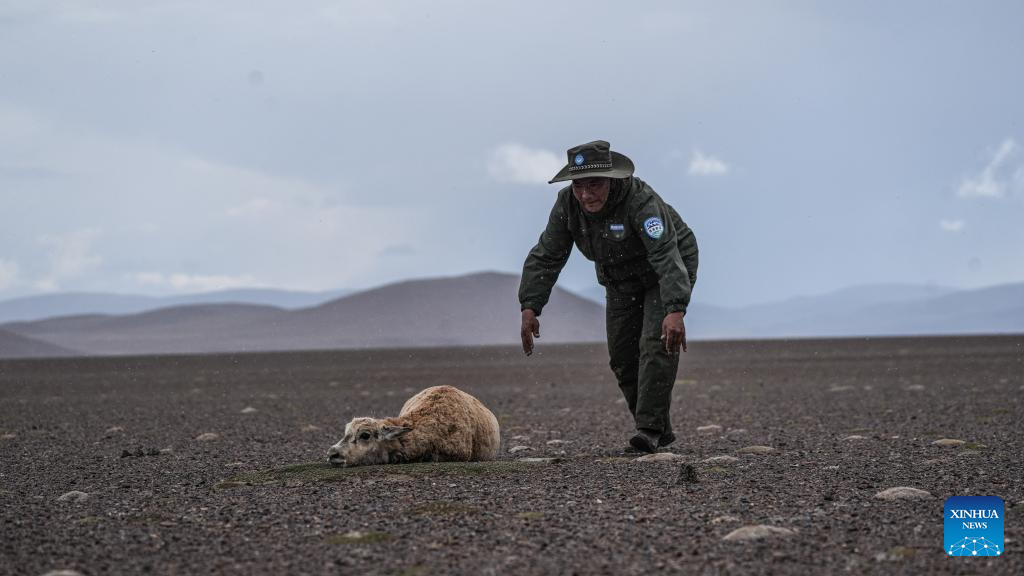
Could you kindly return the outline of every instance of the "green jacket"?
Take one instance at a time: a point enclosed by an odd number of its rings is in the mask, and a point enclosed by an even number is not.
[[[539,315],[545,305],[574,244],[587,259],[594,261],[600,285],[619,290],[660,285],[661,296],[667,312],[686,311],[696,276],[698,261],[698,249],[694,234],[671,206],[664,202],[650,186],[635,176],[624,181],[625,185],[620,189],[613,188],[605,205],[599,213],[591,214],[584,211],[568,186],[560,190],[545,230],[525,261],[519,292],[521,309],[531,308]]]

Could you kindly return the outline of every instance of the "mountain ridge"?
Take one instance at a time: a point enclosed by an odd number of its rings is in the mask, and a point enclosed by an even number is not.
[[[233,352],[314,349],[492,345],[514,345],[519,343],[518,275],[492,271],[465,275],[403,280],[300,308],[288,309],[270,305],[237,303],[170,306],[127,315],[88,314],[0,324],[0,330],[69,351],[106,355]],[[699,289],[685,319],[690,339],[748,339],[808,337],[900,336],[946,334],[1024,333],[1024,282],[969,290],[910,285],[871,285],[853,287],[818,296],[806,296],[740,308],[728,308],[701,303]],[[604,341],[604,309],[599,303],[557,287],[541,319],[543,342]],[[5,352],[0,345],[0,357],[13,355],[14,345]]]

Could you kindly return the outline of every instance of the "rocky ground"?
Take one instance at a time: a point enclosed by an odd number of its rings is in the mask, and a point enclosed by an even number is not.
[[[39,575],[61,569],[80,574],[324,574],[642,574],[677,571],[700,573],[1024,573],[1024,337],[694,343],[683,358],[672,409],[679,441],[653,462],[623,454],[631,424],[599,346],[541,346],[531,359],[510,348],[0,361],[0,573]],[[321,463],[351,416],[396,414],[404,400],[424,386],[453,384],[481,398],[499,417],[504,430],[501,461],[489,463],[412,465],[340,469]],[[996,495],[1006,502],[1006,553],[998,558],[949,558],[943,552],[943,502],[950,495]],[[895,487],[914,488],[885,500],[877,495]]]

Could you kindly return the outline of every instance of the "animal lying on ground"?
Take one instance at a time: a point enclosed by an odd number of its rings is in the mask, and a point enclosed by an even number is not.
[[[490,460],[496,457],[500,442],[499,424],[493,413],[474,397],[452,386],[438,386],[425,389],[408,400],[402,408],[399,416],[380,419],[363,417],[354,419],[346,425],[344,437],[328,451],[328,462],[334,465],[349,466],[428,461],[471,461]]]

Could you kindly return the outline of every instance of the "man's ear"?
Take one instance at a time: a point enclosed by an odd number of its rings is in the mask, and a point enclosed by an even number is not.
[[[384,426],[381,430],[381,438],[384,440],[391,440],[402,436],[412,430],[412,428],[400,426]]]

